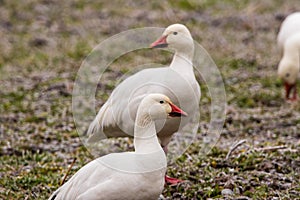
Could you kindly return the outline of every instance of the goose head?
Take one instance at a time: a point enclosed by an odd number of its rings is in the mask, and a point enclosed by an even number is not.
[[[297,64],[299,63],[295,63],[283,58],[280,62],[278,68],[278,75],[284,82],[289,84],[291,85],[295,84],[295,83],[297,79],[298,72],[298,68]]]
[[[284,82],[286,93],[286,99],[289,99],[290,94],[293,88],[294,89],[296,87],[296,83],[299,70],[298,62],[293,62],[290,60],[284,57],[280,62],[279,64],[278,71],[278,75],[282,80]]]
[[[168,47],[175,50],[177,52],[183,52],[183,53],[191,51],[193,52],[193,49],[194,45],[192,37],[187,27],[181,24],[174,24],[169,26],[168,26],[163,33],[162,36],[150,45],[151,48],[163,48]]]
[[[142,110],[147,113],[147,114],[152,120],[156,120],[170,118],[174,117],[187,116],[187,113],[182,110],[174,104],[171,101],[168,97],[162,94],[150,94],[143,99],[140,105],[139,109]]]

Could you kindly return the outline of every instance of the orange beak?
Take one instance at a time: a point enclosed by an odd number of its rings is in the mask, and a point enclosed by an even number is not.
[[[175,105],[171,103],[168,104],[171,106],[172,110],[169,114],[170,117],[174,117],[187,116],[187,113],[185,112]]]
[[[167,39],[167,36],[162,36],[162,37],[158,39],[149,46],[152,48],[163,48],[168,46],[166,39]]]
[[[286,98],[288,100],[296,100],[297,98],[297,89],[296,84],[290,84],[286,82],[285,82]],[[294,92],[293,97],[290,97],[290,94],[293,89],[294,89]]]
[[[289,84],[286,82],[285,83],[286,97],[286,99],[289,99],[290,93],[292,89],[294,86]]]

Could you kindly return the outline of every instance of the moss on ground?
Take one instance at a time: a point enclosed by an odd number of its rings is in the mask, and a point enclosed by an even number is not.
[[[82,144],[77,134],[72,115],[72,91],[77,71],[85,57],[99,42],[122,31],[138,27],[164,27],[173,23],[183,23],[189,27],[194,38],[207,50],[219,67],[225,83],[228,104],[226,122],[219,141],[208,155],[204,156],[199,153],[202,143],[201,133],[206,132],[210,116],[210,97],[203,81],[201,86],[202,92],[200,133],[195,141],[181,157],[168,167],[168,174],[187,181],[175,186],[166,186],[163,192],[165,199],[297,199],[300,195],[300,162],[299,158],[300,142],[299,103],[285,103],[282,84],[275,74],[280,55],[276,47],[276,34],[283,18],[294,10],[300,10],[298,0],[276,1],[269,0],[257,1],[193,1],[125,1],[112,0],[108,2],[84,1],[46,1],[30,0],[20,3],[16,0],[3,0],[0,9],[0,135],[0,199],[46,199],[59,185],[73,159],[77,158],[68,178],[93,158]],[[96,109],[103,104],[123,74],[130,72],[134,66],[152,62],[166,64],[170,62],[171,54],[166,52],[145,49],[129,53],[115,60],[98,86]],[[234,143],[243,139],[248,141],[239,147],[226,160],[226,155]],[[114,140],[120,149],[132,149],[132,143],[128,140]],[[284,146],[284,149],[264,150],[265,147]],[[232,195],[224,196],[224,189],[231,189]]]

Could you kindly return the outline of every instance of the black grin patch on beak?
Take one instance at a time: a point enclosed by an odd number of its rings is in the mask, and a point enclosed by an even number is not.
[[[154,48],[164,48],[168,47],[168,44],[166,43],[162,44],[159,44],[153,47]]]
[[[183,115],[180,113],[176,112],[173,112],[169,113],[169,116],[172,117],[181,117]]]

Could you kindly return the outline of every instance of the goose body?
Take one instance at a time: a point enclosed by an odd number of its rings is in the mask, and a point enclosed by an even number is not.
[[[194,47],[193,40],[188,29],[184,25],[178,24],[173,24],[166,29],[161,37],[150,46],[154,48],[159,48],[168,47],[175,50],[175,54],[169,67],[151,68],[145,69],[133,75],[126,79],[115,88],[106,103],[102,106],[93,122],[90,125],[87,133],[89,136],[88,142],[95,142],[106,137],[113,137],[132,136],[136,117],[136,111],[140,103],[144,96],[150,93],[161,93],[169,97],[177,105],[178,105],[190,115],[183,119],[178,118],[174,119],[169,119],[163,124],[158,121],[155,124],[161,144],[164,148],[169,143],[172,135],[176,132],[180,132],[182,128],[193,121],[199,112],[198,108],[200,97],[200,88],[194,74],[193,70],[192,59],[194,51]]]
[[[289,38],[296,33],[299,33],[300,31],[300,12],[296,12],[287,16],[283,22],[282,22],[277,38],[278,48],[279,46],[280,51],[283,51],[284,45],[287,39]]]
[[[164,178],[166,170],[166,156],[157,138],[154,120],[166,120],[166,118],[185,115],[186,113],[174,105],[169,98],[161,94],[151,94],[144,97],[138,109],[136,122],[134,130],[134,144],[135,152],[113,153],[99,158],[89,163],[83,167],[76,173],[62,186],[53,193],[49,200],[81,200],[85,199],[102,200],[117,200],[122,199],[134,200],[153,199],[157,200],[163,189],[164,185]]]
[[[298,12],[290,15],[284,20],[282,24],[277,38],[278,46],[282,53],[282,57],[279,63],[278,70],[278,76],[284,81],[286,93],[286,99],[293,101],[297,99],[297,89],[296,84],[299,72],[300,66],[299,68],[300,53],[299,55],[300,49],[300,12]],[[290,95],[293,90],[292,96]]]

